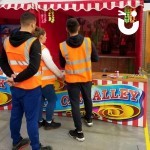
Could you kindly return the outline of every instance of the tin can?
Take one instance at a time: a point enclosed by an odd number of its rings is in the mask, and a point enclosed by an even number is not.
[[[119,71],[116,71],[116,77],[119,77]]]

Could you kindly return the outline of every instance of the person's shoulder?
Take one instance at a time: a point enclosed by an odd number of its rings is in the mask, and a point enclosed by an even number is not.
[[[84,37],[84,39],[92,40],[91,39],[90,37]]]
[[[58,44],[60,45],[66,44],[66,41],[63,41]]]
[[[31,50],[32,48],[36,49],[40,49],[41,51],[41,43],[39,41],[39,39],[38,39],[34,37],[27,40],[30,40],[29,45],[31,44]]]
[[[51,58],[52,58],[50,50],[46,47],[43,49],[42,50],[42,56],[43,56],[46,57],[44,56]]]
[[[91,43],[91,38],[89,37],[84,37],[84,40],[86,40]]]
[[[43,44],[41,44],[41,49],[43,50],[48,48]]]
[[[34,37],[32,37],[29,39],[27,40],[31,40],[33,44],[36,44],[41,45],[41,44],[38,38]]]
[[[36,41],[36,39],[39,43],[39,39],[35,37],[31,37],[30,40]]]
[[[39,42],[39,39],[38,41],[36,37],[31,37],[27,39],[26,42],[37,42],[35,41]]]
[[[59,43],[63,43],[67,41],[65,40],[61,42]]]

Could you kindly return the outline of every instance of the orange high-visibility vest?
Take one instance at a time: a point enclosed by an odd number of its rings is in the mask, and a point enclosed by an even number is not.
[[[60,43],[60,48],[62,55],[65,59],[66,60],[65,71],[65,80],[69,83],[81,82],[85,82],[92,81],[92,77],[91,62],[91,54],[92,50],[91,45],[91,40],[88,38],[84,38],[84,40],[81,46],[76,48],[73,48],[67,45],[66,41]]]
[[[14,73],[15,74],[17,75],[18,74],[27,68],[29,64],[29,54],[30,48],[32,44],[36,39],[37,38],[32,37],[19,46],[18,47],[14,47],[10,44],[9,39],[10,38],[6,38],[6,40],[4,42],[4,46],[8,60],[10,66]],[[28,79],[21,82],[19,82],[15,83],[14,87],[17,87],[23,89],[33,89],[39,86],[41,86],[42,83],[41,78],[41,68],[39,68],[39,70],[35,75]]]
[[[48,68],[43,60],[41,60],[42,74],[42,87],[43,87],[49,84],[54,84],[56,79],[56,77],[54,73]],[[43,51],[45,47],[46,49],[45,45],[42,45],[42,49]]]

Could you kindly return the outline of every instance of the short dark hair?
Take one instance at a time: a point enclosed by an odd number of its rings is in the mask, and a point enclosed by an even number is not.
[[[71,18],[67,20],[66,26],[68,30],[69,33],[76,33],[78,31],[79,23],[76,18]]]
[[[32,13],[28,12],[26,12],[22,14],[20,18],[20,24],[26,26],[27,26],[34,21],[36,22],[36,16]]]
[[[45,34],[47,32],[43,29],[45,28],[36,27],[36,28],[33,34],[35,37],[40,38],[40,36]]]

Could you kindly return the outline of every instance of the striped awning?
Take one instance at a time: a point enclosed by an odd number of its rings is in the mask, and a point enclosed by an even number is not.
[[[82,9],[86,10],[84,11],[89,11],[93,9],[99,11],[105,8],[110,10],[116,7],[123,8],[128,5],[129,6],[134,7],[134,8],[139,6],[143,6],[143,0],[81,0],[57,0],[57,1],[52,0],[48,2],[38,2],[38,9],[41,9],[45,11],[49,10],[50,8],[54,10],[62,9],[66,11],[70,9],[73,9],[74,11],[78,11]]]
[[[38,9],[46,11],[50,9],[56,10],[61,9],[62,9],[65,11],[71,9],[75,11],[80,11],[78,10],[84,9],[85,11],[89,11],[93,9],[99,11],[105,8],[110,10],[116,7],[120,8],[124,8],[126,6],[130,6],[134,8],[139,6],[143,6],[143,0],[27,0],[24,2],[19,2],[19,0],[14,1],[10,0],[0,0],[0,8],[3,8],[8,9],[12,8],[16,10],[21,8],[25,10],[34,9]],[[7,3],[4,3],[4,1],[7,1]],[[9,1],[11,2],[8,2]]]
[[[16,4],[0,4],[0,8],[11,9],[11,8],[16,10],[20,9],[27,10],[34,9],[35,5],[34,7],[34,4],[30,3],[26,3],[18,4],[20,3]]]

